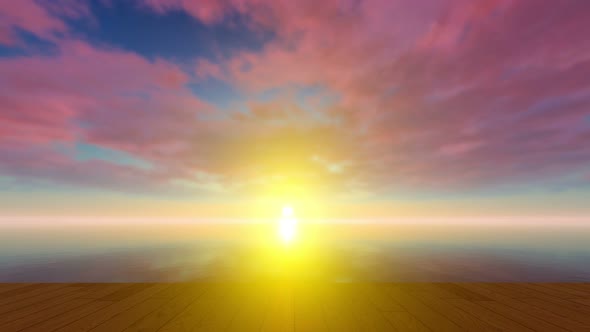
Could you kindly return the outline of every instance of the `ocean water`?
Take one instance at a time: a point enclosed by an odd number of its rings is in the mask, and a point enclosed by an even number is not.
[[[187,224],[162,223],[156,224],[135,223],[130,225],[73,223],[24,225],[13,223],[0,226],[0,282],[165,282],[211,280],[257,280],[267,278],[315,278],[342,282],[357,281],[394,281],[413,282],[428,281],[545,282],[590,281],[590,227],[583,225],[543,225],[445,224],[377,224],[365,223],[345,224],[333,223],[302,227],[295,242],[286,246],[276,238],[272,223],[258,225],[209,223]]]

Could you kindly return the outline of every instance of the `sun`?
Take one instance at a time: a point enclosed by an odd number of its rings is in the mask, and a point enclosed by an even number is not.
[[[288,205],[283,207],[282,211],[282,215],[279,221],[279,225],[278,234],[282,242],[286,244],[290,244],[294,241],[297,234],[297,219],[295,218],[293,208]]]

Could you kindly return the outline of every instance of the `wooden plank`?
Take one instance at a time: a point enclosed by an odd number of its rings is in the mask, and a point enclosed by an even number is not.
[[[552,303],[557,306],[564,306],[571,307],[572,303],[566,300],[568,299],[577,298],[576,296],[548,287],[542,287],[538,284],[523,283],[519,284],[500,284],[499,286],[512,292],[518,292],[523,294],[527,294],[528,296],[522,298],[525,299],[540,299],[544,301]]]
[[[542,308],[555,313],[564,317],[582,324],[584,326],[590,326],[590,312],[585,305],[577,304],[573,302],[565,301],[560,305],[559,303],[553,303],[545,300],[537,299],[527,299],[523,301],[537,307]],[[584,307],[581,310],[576,307],[578,305]]]
[[[449,305],[455,306],[469,313],[478,317],[482,320],[488,324],[496,327],[502,330],[507,331],[527,331],[529,332],[533,330],[523,325],[505,317],[478,304],[467,300],[458,299],[448,300]]]
[[[45,300],[38,298],[36,298],[34,303],[6,313],[0,314],[0,325],[8,323],[23,317],[25,317],[41,311],[50,309],[55,306],[57,306],[74,299],[78,298],[80,294],[78,291],[73,291],[62,294],[58,296],[52,296]]]
[[[207,306],[207,309],[193,327],[194,331],[223,331],[227,330],[233,320],[236,316],[240,307],[243,305],[240,301],[244,298],[238,295],[243,292],[241,283],[228,286],[229,285],[221,286],[215,294],[202,303]]]
[[[16,289],[9,291],[9,294],[5,294],[4,296],[0,297],[0,312],[4,312],[3,308],[7,307],[12,307],[17,303],[24,300],[40,296],[45,293],[53,292],[62,288],[68,287],[66,284],[51,284],[45,285],[39,284],[37,285],[31,285],[31,287],[27,287]],[[23,292],[18,292],[23,289]]]
[[[35,290],[41,289],[53,284],[42,284],[38,283],[34,284],[27,283],[25,284],[2,284],[7,288],[1,292],[1,294],[3,299],[7,299],[14,295],[19,295]],[[56,285],[52,286],[55,287]]]
[[[573,299],[569,301],[571,301],[585,305],[590,307],[590,298],[585,298],[583,299]],[[590,311],[590,308],[589,309]]]
[[[124,330],[128,332],[135,331],[149,332],[150,331],[157,331],[167,323],[182,312],[192,304],[197,301],[199,297],[204,291],[204,286],[201,285],[196,289],[185,284],[176,289],[178,297],[169,299],[171,301],[150,314],[145,316],[132,324]],[[184,294],[179,293],[184,289]],[[163,297],[155,297],[159,299]]]
[[[570,292],[566,292],[555,287],[554,287],[532,283],[525,283],[518,285],[525,288],[532,289],[539,292],[539,293],[546,294],[541,297],[545,298],[546,296],[553,297],[559,299],[585,298],[585,296],[571,294]]]
[[[72,305],[71,310],[64,311],[59,314],[48,319],[40,323],[25,329],[21,332],[48,331],[54,331],[70,323],[97,311],[112,303],[107,301],[103,301],[80,299],[72,300],[72,302],[80,303],[79,307]],[[89,301],[91,302],[84,302]]]
[[[14,292],[16,291],[15,290],[24,288],[31,285],[32,284],[26,283],[1,283],[0,286],[0,297],[4,297],[8,295],[5,294],[10,294],[10,292]]]
[[[358,331],[390,331],[394,330],[394,327],[386,317],[384,312],[382,312],[372,307],[368,306],[361,306],[357,307],[352,307],[357,313],[360,323]]]
[[[398,284],[360,283],[341,284],[329,283],[237,283],[207,284],[0,284],[0,331],[124,331],[250,331],[254,330],[271,331],[496,331],[590,331],[590,296],[586,284],[503,283],[420,283]]]
[[[446,317],[435,311],[428,306],[416,299],[404,289],[408,286],[391,285],[384,290],[390,295],[391,299],[399,304],[408,312],[413,316],[419,319],[422,324],[435,331],[462,331],[463,329]]]
[[[567,287],[585,292],[590,293],[590,282],[588,283],[560,283],[562,286]]]
[[[153,286],[153,284],[148,284],[142,283],[140,284],[124,284],[124,287],[114,292],[99,298],[100,300],[109,301],[119,301],[138,293],[149,287]]]
[[[529,288],[527,284],[522,284],[520,288],[518,284],[513,284],[509,285],[502,285],[504,288],[517,289],[524,292],[530,292],[531,295],[537,294],[537,296],[526,299],[523,299],[523,302],[554,312],[559,315],[569,318],[585,325],[590,326],[590,313],[585,305],[567,300],[561,299],[553,295]]]
[[[295,317],[294,292],[292,284],[284,284],[277,286],[271,294],[270,307],[266,314],[261,330],[262,331],[286,331],[284,332],[294,331],[295,327]]]
[[[590,290],[578,289],[578,288],[574,286],[577,284],[557,283],[540,283],[539,286],[553,289],[557,290],[561,292],[570,294],[574,296],[573,298],[590,298]]]
[[[13,321],[4,325],[0,326],[0,331],[20,331],[35,325],[41,323],[61,314],[77,308],[89,303],[93,301],[88,299],[74,299],[58,306],[55,306],[49,309],[40,311]],[[36,331],[46,331],[41,329],[40,329]]]
[[[489,324],[482,320],[477,316],[463,310],[452,305],[449,305],[448,300],[444,300],[427,293],[417,294],[416,297],[426,305],[451,320],[463,329],[467,331],[501,331],[501,329]]]
[[[202,283],[169,283],[169,287],[157,293],[152,296],[154,298],[166,298],[170,299],[175,298],[179,296],[186,295],[191,295],[197,296],[201,294],[204,287]]]
[[[11,296],[12,302],[4,303],[0,306],[0,315],[5,315],[16,310],[35,305],[42,302],[73,293],[79,294],[79,289],[75,287],[57,285],[52,288],[48,286],[44,288],[40,288],[24,294],[21,294],[24,296]]]
[[[548,302],[556,306],[564,307],[581,313],[582,314],[586,315],[590,315],[590,313],[589,309],[585,304],[574,301],[576,299],[564,300],[554,299],[550,301],[543,300],[543,301]]]
[[[152,313],[166,304],[170,299],[150,298],[114,316],[91,330],[94,332],[115,332],[122,331],[129,327],[134,323]]]
[[[371,284],[363,284],[359,286],[360,292],[365,292],[367,297],[372,304],[379,310],[384,311],[392,311],[405,312],[404,308],[394,301],[391,298],[388,293],[387,288],[390,284],[383,284],[379,283],[375,284],[369,283]]]
[[[335,285],[325,285],[323,295],[323,308],[324,318],[329,331],[356,331],[360,329],[361,322],[353,308],[353,299],[351,295],[351,289],[350,285],[337,284]]]
[[[427,332],[432,331],[428,327],[421,322],[418,318],[407,312],[391,311],[387,311],[382,313],[390,323],[393,331],[406,332]]]
[[[163,325],[158,331],[189,331],[193,328],[194,324],[201,316],[206,309],[206,308],[202,303],[204,298],[211,296],[211,293],[215,292],[216,286],[211,286],[204,290],[203,295],[196,301],[191,304],[186,308]]]
[[[125,311],[146,300],[163,289],[164,289],[170,286],[165,284],[158,285],[154,285],[124,299],[101,309],[64,327],[64,331],[74,332],[75,331],[88,331],[98,326],[107,321],[121,312]]]
[[[489,301],[490,298],[481,294],[477,293],[465,288],[460,287],[452,283],[436,283],[435,286],[443,289],[451,293],[457,295],[461,299],[476,301]]]
[[[458,295],[447,290],[442,287],[440,283],[402,283],[395,286],[402,288],[406,292],[410,294],[419,294],[430,293],[431,295],[441,299],[462,299],[462,296]]]
[[[550,309],[541,308],[521,301],[516,302],[516,299],[512,302],[503,302],[503,304],[521,312],[535,317],[535,318],[566,329],[572,331],[581,332],[585,331],[590,332],[590,326],[577,322],[573,320],[566,316],[561,315]]]
[[[301,285],[297,285],[294,301],[295,331],[307,331],[311,332],[328,330],[323,314],[322,304],[323,298],[319,295],[323,292],[318,284],[315,284],[304,287]]]
[[[227,330],[230,331],[259,331],[262,329],[267,314],[270,309],[271,297],[271,293],[275,288],[277,286],[270,282],[267,284],[261,284],[255,283],[244,287],[237,300],[237,310],[235,316],[232,318]]]
[[[194,302],[183,311],[177,315],[163,326],[159,331],[163,332],[182,331],[193,331],[200,328],[201,330],[205,329],[205,324],[198,324],[207,317],[211,320],[207,323],[210,325],[214,325],[210,321],[218,317],[215,312],[219,303],[223,304],[224,294],[224,288],[231,287],[217,284],[209,284],[204,290],[202,294],[197,301]],[[226,322],[229,318],[225,317]],[[217,314],[222,310],[218,310]]]
[[[129,284],[115,283],[113,284],[98,284],[94,287],[88,286],[85,288],[86,292],[80,296],[80,298],[91,299],[101,299],[110,296],[114,293],[119,291],[129,286]]]
[[[367,288],[368,288],[366,284],[356,284],[351,286],[352,287],[351,294],[352,301],[351,306],[352,311],[356,313],[357,318],[359,322],[359,331],[390,331],[395,329],[383,313],[371,299],[372,294],[366,292]],[[403,310],[401,306],[399,310]]]
[[[569,331],[555,324],[543,320],[531,314],[526,310],[515,310],[514,306],[509,306],[508,304],[495,301],[480,301],[478,304],[505,317],[510,319],[536,331],[549,331],[566,332]]]
[[[541,293],[528,289],[519,286],[512,283],[494,283],[486,285],[496,292],[514,299],[526,299],[543,297],[543,293]]]
[[[549,323],[562,327],[571,331],[590,331],[588,328],[579,323],[573,321],[565,317],[558,315],[551,310],[536,307],[530,304],[525,303],[524,300],[513,299],[505,296],[499,293],[495,293],[492,289],[493,284],[458,284],[462,287],[466,287],[474,291],[482,292],[501,303],[511,308],[517,312],[523,312]]]

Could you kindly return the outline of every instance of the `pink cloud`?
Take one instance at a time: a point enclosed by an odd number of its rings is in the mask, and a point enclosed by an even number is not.
[[[18,38],[15,35],[15,28],[24,30],[43,38],[56,40],[55,33],[65,33],[68,29],[61,19],[61,17],[80,17],[89,15],[88,9],[84,3],[68,1],[67,4],[62,1],[43,2],[32,0],[21,0],[17,1],[0,1],[0,43],[12,45],[18,42]]]
[[[587,106],[590,102],[590,54],[586,34],[590,26],[587,14],[590,8],[586,2],[567,1],[562,3],[530,1],[451,1],[413,2],[363,1],[354,6],[342,1],[310,2],[259,2],[240,7],[257,22],[278,32],[278,39],[268,44],[262,52],[243,52],[220,64],[227,79],[250,93],[280,87],[322,85],[342,98],[331,110],[318,109],[332,117],[345,120],[351,132],[367,128],[364,165],[367,181],[376,186],[398,184],[429,186],[476,186],[498,182],[530,181],[563,174],[581,167],[590,161],[590,149],[576,138],[590,129],[582,124],[589,113]],[[535,110],[539,102],[551,104],[546,110]],[[449,155],[459,158],[451,161],[440,158]]]
[[[173,65],[160,61],[150,62],[134,54],[114,50],[108,51],[97,49],[80,42],[71,42],[61,45],[61,55],[56,57],[35,57],[4,59],[0,64],[2,93],[0,91],[0,126],[5,128],[0,135],[3,139],[23,139],[34,141],[65,139],[73,139],[78,128],[72,123],[94,112],[108,112],[115,123],[118,116],[125,117],[124,112],[116,113],[118,105],[134,101],[139,109],[146,108],[150,101],[140,98],[141,93],[155,96],[153,103],[160,103],[162,107],[177,105],[185,107],[202,108],[203,104],[181,87],[189,80],[186,75]]]
[[[208,60],[204,59],[198,59],[195,66],[196,68],[195,73],[198,79],[204,80],[208,78],[222,78],[223,74],[222,72],[222,68],[218,65]]]
[[[207,0],[194,1],[186,0],[144,0],[143,4],[160,13],[165,13],[172,10],[184,10],[201,21],[208,24],[217,23],[224,18],[228,11],[232,9],[231,1]]]
[[[107,161],[90,161],[80,164],[55,150],[54,145],[81,142],[128,152],[135,156],[149,160],[156,157],[162,149],[170,154],[170,146],[181,146],[199,126],[198,116],[209,111],[210,106],[195,97],[186,86],[190,78],[176,66],[162,60],[149,61],[135,54],[118,50],[99,49],[82,42],[63,42],[60,46],[60,54],[52,57],[40,56],[11,58],[0,60],[0,144],[3,148],[0,158],[4,161],[4,172],[8,175],[60,179],[71,178],[80,184],[86,175],[88,183],[112,174],[113,179],[104,183],[114,183],[119,175],[131,181],[144,181],[144,186],[154,182],[164,182],[184,175],[171,173],[164,175],[167,165],[164,161],[153,170],[136,170],[132,167],[111,164]],[[21,150],[27,157],[18,157]]]
[[[87,169],[105,182],[109,172],[124,183],[165,184],[177,179],[193,181],[196,171],[214,175],[222,184],[254,183],[262,177],[282,172],[308,180],[327,177],[335,187],[361,183],[364,188],[378,192],[407,187],[433,189],[473,188],[506,183],[534,183],[579,170],[590,162],[589,131],[590,78],[589,5],[581,1],[520,1],[498,0],[393,1],[381,0],[351,1],[306,1],[233,0],[220,1],[144,0],[144,7],[163,14],[180,9],[209,25],[225,24],[224,19],[236,13],[245,16],[252,28],[273,31],[276,37],[260,50],[238,52],[217,61],[198,59],[195,73],[186,73],[165,60],[150,61],[134,53],[113,49],[100,49],[83,42],[61,41],[59,56],[4,59],[0,60],[0,144],[24,147],[49,159],[52,143],[80,140],[103,147],[124,151],[155,165],[154,169],[133,173],[133,168],[119,165],[85,164]],[[294,93],[264,102],[242,101],[243,112],[222,113],[195,97],[187,84],[194,78],[204,80],[211,77],[224,80],[253,98],[269,90],[295,90],[317,85],[336,98],[327,104],[315,103],[311,112],[300,107]],[[26,14],[39,19],[35,25],[17,11],[0,7],[0,12],[11,12],[10,23],[44,36],[65,28],[44,10]],[[67,159],[49,160],[47,170],[29,165],[27,159],[14,157],[13,173],[20,168],[43,177],[67,178],[67,174],[57,174],[59,167],[70,171],[81,182],[83,171],[73,171],[76,162]],[[310,160],[314,153],[328,160],[347,160],[345,174],[329,175]],[[301,164],[302,171],[276,169],[276,164]],[[11,38],[5,27],[0,28],[0,41]],[[280,154],[281,146],[295,146],[289,154]]]
[[[462,142],[460,143],[450,144],[440,147],[439,151],[442,155],[449,156],[456,156],[461,155],[467,153],[476,149],[484,143],[481,142]]]

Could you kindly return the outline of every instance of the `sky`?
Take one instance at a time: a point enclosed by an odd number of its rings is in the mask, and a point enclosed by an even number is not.
[[[281,205],[291,204],[299,215],[320,218],[392,218],[400,216],[446,217],[461,216],[569,216],[585,218],[590,212],[590,2],[583,0],[421,0],[300,0],[90,0],[0,1],[0,216],[86,216],[214,218],[253,218],[279,215]]]

